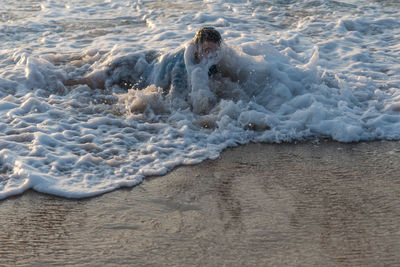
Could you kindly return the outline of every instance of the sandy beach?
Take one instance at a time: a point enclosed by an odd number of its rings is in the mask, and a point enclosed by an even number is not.
[[[179,167],[165,176],[148,178],[140,185],[133,188],[119,190],[90,199],[70,200],[29,191],[19,196],[0,201],[0,266],[396,266],[400,264],[400,142],[380,142],[345,144],[327,141],[294,144],[251,144],[224,151],[219,159],[206,161],[198,165]]]
[[[0,20],[0,212],[0,267],[27,266],[41,267],[164,266],[256,267],[261,266],[349,266],[353,267],[400,266],[400,0],[364,0],[242,1],[130,0],[7,0],[1,1]]]

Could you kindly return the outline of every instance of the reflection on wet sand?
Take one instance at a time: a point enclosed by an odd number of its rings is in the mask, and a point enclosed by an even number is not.
[[[204,162],[200,165],[180,168],[165,176],[148,179],[141,185],[135,188],[118,191],[88,200],[72,201],[37,194],[33,192],[0,202],[0,216],[2,220],[0,227],[0,265],[32,265],[68,263],[72,265],[127,265],[230,266],[394,266],[400,264],[400,199],[399,144],[395,142],[380,142],[364,144],[342,144],[330,142],[317,143],[268,145],[254,144],[226,151],[219,160]]]
[[[220,217],[219,215],[221,221],[227,221],[224,225],[224,230],[226,231],[232,229],[237,232],[244,228],[241,219],[242,214],[241,212],[242,210],[240,201],[232,194],[233,186],[232,182],[233,178],[229,173],[225,173],[215,172],[213,177],[221,179],[221,182],[218,184],[217,189],[219,199],[217,202],[218,209],[220,212]]]

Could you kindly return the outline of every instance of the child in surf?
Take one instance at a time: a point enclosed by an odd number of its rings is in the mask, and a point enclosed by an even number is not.
[[[64,85],[70,86],[79,85],[87,85],[93,89],[104,89],[116,86],[123,89],[142,89],[150,85],[154,85],[163,89],[164,94],[168,94],[172,97],[181,97],[181,100],[187,101],[191,103],[193,111],[197,113],[206,113],[216,100],[216,95],[208,88],[208,81],[222,75],[231,78],[234,82],[236,79],[229,68],[229,59],[223,59],[222,46],[222,38],[219,32],[213,27],[203,27],[197,31],[196,35],[184,48],[172,53],[162,55],[155,51],[149,51],[145,53],[138,53],[117,58],[110,62],[105,70],[95,71],[84,77],[79,78],[67,79],[63,81]]]

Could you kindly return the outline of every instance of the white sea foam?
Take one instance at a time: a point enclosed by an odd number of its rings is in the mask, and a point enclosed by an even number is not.
[[[23,192],[30,188],[42,192],[75,198],[93,196],[125,186],[134,186],[147,176],[164,174],[178,165],[198,163],[208,158],[215,159],[227,147],[250,142],[288,142],[309,139],[328,138],[343,142],[400,139],[400,47],[398,42],[400,35],[400,5],[392,1],[355,0],[343,2],[326,0],[314,1],[103,1],[73,1],[39,0],[21,4],[6,0],[0,18],[0,39],[3,45],[0,51],[0,199]],[[163,71],[167,70],[179,78],[179,68],[168,69],[198,28],[205,25],[215,26],[222,34],[224,42],[220,55],[232,77],[209,78],[208,69],[212,62],[190,66],[186,63],[188,85],[173,86],[168,92],[161,88],[165,83]],[[92,89],[85,85],[68,85],[64,82],[88,76],[106,79],[105,89]]]

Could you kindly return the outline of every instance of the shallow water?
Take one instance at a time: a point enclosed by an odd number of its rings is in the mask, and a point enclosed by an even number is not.
[[[39,1],[5,1],[0,16],[0,41],[3,45],[0,51],[0,199],[17,194],[29,189],[72,198],[93,196],[125,186],[134,186],[150,175],[162,175],[178,165],[198,163],[208,158],[216,159],[224,148],[252,142],[270,142],[275,143],[327,138],[343,142],[382,140],[399,140],[400,116],[399,4],[395,1],[354,0],[350,1],[142,1],[67,1],[43,0]],[[191,93],[191,88],[173,88],[166,92],[147,82],[145,90],[136,90],[146,70],[154,82],[161,73],[159,66],[172,60],[175,53],[204,25],[213,25],[222,33],[227,56],[238,80],[209,80],[192,77],[192,88],[206,88],[213,101],[204,114],[192,113],[192,107],[205,96]],[[94,90],[84,85],[66,86],[63,81],[85,77],[90,74],[106,78],[106,90]],[[112,63],[140,59],[118,69],[104,77],[104,72]],[[138,80],[117,85],[111,82],[129,76]]]
[[[223,152],[221,159],[205,162],[197,166],[179,168],[163,177],[149,179],[139,186],[132,189],[121,190],[86,200],[69,200],[36,193],[31,191],[20,197],[10,198],[0,203],[0,241],[0,265],[33,266],[51,265],[90,266],[150,266],[351,266],[397,266],[400,262],[400,222],[399,143],[395,142],[379,142],[351,144],[323,142],[300,144],[252,144]]]

